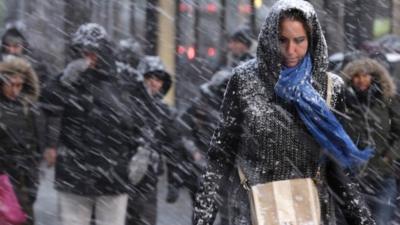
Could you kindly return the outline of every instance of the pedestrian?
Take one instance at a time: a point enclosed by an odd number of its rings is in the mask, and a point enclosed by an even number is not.
[[[83,225],[88,225],[94,212],[96,225],[124,225],[128,200],[128,192],[130,188],[128,178],[128,166],[130,158],[134,155],[138,146],[137,138],[140,130],[135,125],[129,103],[123,98],[116,71],[114,54],[112,45],[104,28],[96,23],[82,24],[72,36],[72,45],[81,55],[67,65],[62,74],[58,76],[45,96],[46,103],[53,106],[54,111],[50,116],[60,118],[59,126],[51,130],[59,131],[59,137],[55,147],[56,154],[51,154],[47,159],[50,165],[55,163],[55,187],[58,192],[58,199],[61,224],[66,225],[78,224]]]
[[[400,107],[399,102],[396,96],[396,86],[388,71],[383,66],[373,59],[363,58],[349,63],[344,69],[342,73],[347,85],[346,94],[346,113],[348,120],[345,124],[349,134],[359,148],[372,147],[376,149],[376,153],[366,166],[361,168],[357,176],[360,181],[362,189],[365,194],[373,216],[379,225],[389,224],[394,214],[397,194],[396,171],[395,161],[399,160],[400,142],[399,136],[400,132]]]
[[[133,188],[134,192],[131,194],[128,206],[128,218],[127,225],[142,225],[146,224],[155,225],[157,221],[157,198],[158,188],[157,190],[158,176],[163,172],[163,158],[166,159],[167,170],[168,190],[179,185],[178,168],[180,154],[178,150],[180,147],[179,136],[175,127],[172,109],[163,102],[163,98],[169,90],[172,84],[172,80],[171,76],[167,71],[161,60],[158,56],[146,56],[138,66],[138,71],[143,77],[143,82],[146,93],[136,96],[145,103],[144,112],[143,114],[144,120],[147,125],[151,124],[152,129],[150,133],[150,137],[144,137],[145,144],[143,147],[151,154],[147,159],[149,161],[146,173],[142,178]],[[167,202],[173,202],[177,200],[177,196],[171,196],[167,197]],[[151,102],[145,102],[147,98],[151,98]]]
[[[34,225],[34,213],[33,206],[35,202],[37,194],[39,179],[39,165],[41,161],[43,149],[45,142],[45,120],[37,102],[39,95],[39,81],[33,69],[29,63],[23,59],[19,58],[12,58],[0,63],[0,82],[1,86],[0,109],[0,150],[1,154],[0,161],[0,170],[2,174],[5,173],[9,176],[22,208],[28,216],[28,220],[25,224]]]
[[[227,65],[228,68],[233,68],[245,62],[254,58],[253,53],[252,55],[251,50],[253,43],[253,39],[251,36],[251,32],[249,28],[245,27],[244,27],[235,31],[231,34],[229,38],[228,47],[229,57]]]
[[[38,77],[40,86],[42,89],[45,88],[46,84],[49,79],[49,69],[47,65],[43,61],[41,53],[32,47],[29,43],[25,33],[24,24],[18,23],[13,23],[7,24],[5,31],[2,36],[1,41],[1,61],[8,57],[22,57],[31,64],[34,70]]]
[[[248,62],[234,69],[233,75],[228,84],[222,106],[222,122],[215,132],[208,151],[208,166],[196,202],[194,220],[195,224],[212,224],[215,218],[217,196],[224,181],[235,168],[240,168],[244,177],[242,186],[237,174],[231,186],[229,210],[230,224],[251,225],[250,215],[257,212],[251,210],[249,195],[246,189],[255,185],[276,181],[306,178],[317,179],[320,216],[322,224],[336,224],[336,210],[334,196],[338,196],[341,201],[337,203],[349,224],[375,224],[356,186],[343,170],[337,167],[349,168],[364,163],[373,153],[369,148],[362,152],[356,148],[334,115],[327,106],[325,99],[331,99],[329,106],[340,111],[341,102],[340,91],[344,82],[336,75],[327,75],[327,46],[316,13],[311,4],[305,1],[280,0],[274,4],[260,32],[256,59]],[[291,195],[285,195],[280,200],[285,202]],[[328,82],[333,83],[328,87]],[[328,189],[333,191],[333,195]]]
[[[142,74],[139,73],[137,69],[138,65],[145,56],[143,52],[141,44],[137,40],[133,38],[129,38],[127,39],[123,39],[118,42],[117,51],[116,56],[117,54],[117,63],[116,61],[117,68],[117,72],[122,75],[123,81],[126,83],[138,82],[142,82],[143,80]]]
[[[207,164],[207,150],[213,134],[218,125],[221,121],[220,108],[225,90],[225,88],[232,74],[230,70],[227,69],[216,72],[210,80],[200,86],[200,96],[194,100],[192,104],[180,117],[182,133],[182,137],[186,152],[186,156],[183,165],[185,165],[185,170],[183,170],[181,176],[185,187],[189,189],[193,203],[195,202],[195,195],[198,191],[201,181],[201,176],[205,171]],[[224,200],[220,204],[219,212],[227,208],[227,189],[229,189],[229,185],[226,185],[222,195]],[[228,225],[229,223],[226,214],[220,213],[220,224]]]

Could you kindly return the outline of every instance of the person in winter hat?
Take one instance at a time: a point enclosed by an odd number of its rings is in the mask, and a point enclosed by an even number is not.
[[[45,87],[49,77],[49,69],[47,65],[43,61],[38,51],[34,51],[31,47],[24,33],[25,29],[23,24],[17,22],[15,23],[6,24],[6,28],[1,38],[1,61],[8,57],[21,57],[28,61],[32,66],[38,76],[39,82],[42,89]]]
[[[133,68],[137,68],[140,62],[144,56],[144,53],[141,45],[137,39],[133,38],[127,38],[129,39],[124,39],[119,41],[118,43],[117,50],[117,55],[118,61],[128,65]]]
[[[30,63],[19,57],[0,62],[0,84],[1,88],[0,105],[0,121],[1,125],[0,132],[0,168],[1,174],[8,174],[23,210],[27,213],[28,217],[26,224],[34,224],[34,219],[33,206],[35,201],[38,188],[39,178],[39,165],[41,161],[43,149],[45,142],[45,120],[37,102],[40,93],[38,79]]]
[[[95,214],[96,224],[107,224],[124,225],[129,191],[128,168],[129,160],[135,153],[139,144],[137,138],[140,132],[137,121],[134,121],[131,102],[124,98],[117,79],[113,47],[103,27],[96,23],[82,24],[72,36],[72,45],[81,56],[68,64],[61,75],[54,81],[52,91],[45,93],[46,103],[53,106],[53,111],[49,112],[49,116],[58,118],[59,123],[54,125],[50,131],[59,133],[53,143],[49,143],[55,150],[55,154],[47,158],[49,164],[55,164],[55,187],[58,192],[58,197],[61,223],[65,225],[70,224],[89,224],[93,213]]]
[[[227,67],[232,68],[233,68],[245,62],[254,58],[250,51],[253,43],[253,39],[250,34],[251,33],[250,29],[246,28],[240,28],[234,32],[230,35],[228,44],[229,56]]]
[[[362,58],[349,63],[344,69],[342,73],[347,85],[346,94],[346,114],[348,119],[345,123],[348,132],[358,147],[363,148],[370,146],[374,147],[376,150],[375,156],[370,160],[366,166],[361,168],[358,174],[363,192],[366,196],[377,224],[389,224],[394,213],[397,192],[396,177],[396,171],[395,161],[399,160],[400,150],[400,106],[398,97],[396,95],[396,87],[389,73],[383,66],[373,59],[366,58]]]
[[[372,149],[359,150],[350,139],[339,122],[326,103],[327,97],[331,99],[331,108],[340,111],[343,82],[337,75],[328,75],[326,71],[328,63],[327,46],[315,11],[311,4],[305,1],[281,0],[275,3],[266,19],[259,35],[256,59],[248,62],[234,69],[233,75],[228,84],[222,106],[222,122],[215,132],[208,151],[209,162],[200,191],[197,197],[194,218],[194,224],[212,224],[217,210],[217,197],[223,182],[236,167],[241,168],[250,186],[274,181],[299,178],[314,178],[318,176],[320,181],[319,190],[322,224],[336,224],[335,211],[340,208],[348,224],[375,224],[355,183],[343,172],[342,168],[351,169],[366,162],[372,155]],[[230,191],[230,224],[251,225],[251,209],[247,191],[240,183],[238,173],[237,172]],[[328,92],[328,81],[332,81],[332,92]],[[335,202],[333,196],[338,196],[341,202]]]

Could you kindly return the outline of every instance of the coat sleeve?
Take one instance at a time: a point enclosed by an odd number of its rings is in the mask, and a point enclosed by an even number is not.
[[[360,188],[358,184],[349,172],[344,171],[334,162],[329,160],[327,163],[327,179],[328,185],[331,191],[334,198],[336,204],[340,210],[347,224],[370,225],[374,225],[376,224],[373,218],[362,194]]]
[[[46,117],[46,136],[45,147],[57,147],[61,129],[61,120],[64,109],[64,101],[65,95],[64,90],[59,84],[57,79],[53,79],[43,91],[41,99],[41,107]]]
[[[391,99],[389,106],[390,126],[390,131],[391,147],[387,153],[387,157],[392,160],[400,160],[400,101],[399,96],[395,96],[395,97]]]
[[[210,147],[207,154],[208,164],[206,171],[202,178],[203,180],[198,194],[196,195],[194,213],[194,224],[199,225],[209,225],[213,224],[217,210],[217,197],[221,186],[230,173],[235,157],[241,131],[240,124],[241,120],[240,115],[241,115],[240,110],[238,84],[239,77],[237,75],[233,75],[227,87],[227,88],[222,106],[222,121],[213,136]]]

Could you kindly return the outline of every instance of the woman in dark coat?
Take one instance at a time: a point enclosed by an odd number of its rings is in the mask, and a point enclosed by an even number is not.
[[[332,86],[332,94],[327,96],[328,85],[327,64],[327,46],[314,9],[307,1],[280,0],[274,5],[261,30],[258,41],[257,58],[235,69],[226,91],[222,109],[223,121],[215,133],[208,153],[209,163],[200,192],[196,199],[195,224],[212,224],[217,210],[217,194],[221,185],[230,173],[235,170],[235,166],[241,168],[250,185],[282,180],[300,178],[315,178],[320,170],[320,194],[322,224],[339,224],[335,217],[335,208],[333,196],[340,196],[342,212],[349,224],[374,224],[367,209],[354,184],[337,168],[336,163],[347,169],[363,163],[372,155],[371,150],[359,151],[346,133],[326,104],[324,99],[331,99],[331,107],[339,110],[342,102],[341,93],[343,82],[337,75],[329,75]],[[251,224],[248,194],[236,177],[236,184],[231,187],[230,219],[232,224],[243,225]],[[332,195],[327,189],[328,184],[337,195]],[[321,155],[329,156],[325,160],[321,160]]]
[[[20,203],[23,209],[28,215],[28,221],[24,224],[33,224],[33,205],[36,199],[37,190],[39,181],[39,164],[42,157],[42,151],[44,146],[45,122],[43,115],[37,104],[37,100],[39,96],[39,82],[37,76],[29,62],[23,59],[14,57],[0,63],[0,84],[2,92],[0,96],[0,173],[4,173],[8,174],[13,185]]]
[[[396,195],[396,182],[394,162],[399,159],[400,143],[400,108],[398,99],[396,99],[396,88],[394,83],[387,70],[375,60],[366,58],[354,61],[348,64],[343,71],[344,78],[348,87],[346,90],[346,114],[349,120],[345,123],[348,132],[358,147],[363,148],[369,146],[373,146],[376,150],[375,155],[365,167],[360,170],[359,176],[363,189],[367,196],[367,201],[371,206],[372,213],[378,224],[388,224],[393,214]]]

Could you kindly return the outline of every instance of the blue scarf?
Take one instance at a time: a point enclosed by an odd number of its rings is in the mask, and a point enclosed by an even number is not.
[[[369,148],[360,151],[345,131],[335,116],[328,107],[325,101],[313,87],[311,84],[311,75],[312,67],[311,58],[308,53],[296,67],[282,69],[279,79],[275,86],[275,93],[280,97],[286,101],[294,104],[300,117],[312,135],[323,148],[327,154],[334,158],[340,165],[346,168],[350,168],[358,166],[366,162],[369,158],[373,156],[373,150]]]

